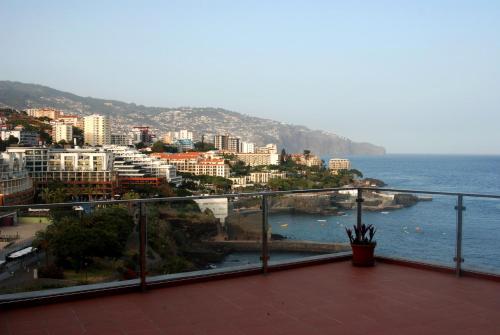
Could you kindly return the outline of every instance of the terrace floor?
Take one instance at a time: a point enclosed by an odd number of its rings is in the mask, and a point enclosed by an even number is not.
[[[500,282],[465,277],[457,278],[450,274],[389,264],[379,263],[373,268],[353,268],[349,262],[337,262],[271,273],[267,275],[255,275],[151,290],[145,293],[132,293],[40,306],[0,311],[0,334],[176,334],[409,334],[500,334]]]

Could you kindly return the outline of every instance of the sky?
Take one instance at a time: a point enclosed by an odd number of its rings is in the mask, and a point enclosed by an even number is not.
[[[75,94],[163,107],[192,106],[220,107],[251,115],[333,132],[357,141],[365,141],[384,146],[389,153],[500,154],[500,1],[216,1],[33,1],[0,0],[0,80],[11,80],[45,85]]]

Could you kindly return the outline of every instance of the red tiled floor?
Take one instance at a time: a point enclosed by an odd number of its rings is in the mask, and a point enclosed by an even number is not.
[[[145,293],[134,293],[0,312],[0,334],[162,334],[189,335],[228,334],[242,335],[249,334],[495,334],[500,334],[500,283],[472,278],[456,278],[452,275],[388,264],[378,264],[373,268],[354,268],[347,261],[272,273],[268,275],[258,275],[152,290]]]

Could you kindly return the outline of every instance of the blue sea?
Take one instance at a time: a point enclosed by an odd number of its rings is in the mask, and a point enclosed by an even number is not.
[[[381,179],[391,188],[470,193],[482,193],[500,195],[500,156],[416,155],[384,155],[386,156],[350,157],[353,167],[363,172],[364,176]],[[363,212],[363,222],[376,225],[377,254],[450,266],[454,266],[456,231],[456,196],[432,196],[433,200],[429,202],[419,202],[413,207],[384,212]],[[463,269],[469,269],[500,273],[500,200],[465,197],[464,202],[466,208],[463,227]],[[356,223],[356,210],[347,211],[345,216],[300,215],[292,214],[273,214],[269,217],[272,232],[284,235],[291,239],[327,242],[348,242],[344,228]]]

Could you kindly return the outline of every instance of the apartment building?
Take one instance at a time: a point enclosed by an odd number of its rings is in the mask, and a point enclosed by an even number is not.
[[[214,144],[217,150],[226,151],[233,153],[237,153],[240,152],[241,140],[240,138],[229,136],[231,135],[215,135],[214,138]]]
[[[175,142],[177,140],[189,140],[194,143],[194,137],[193,132],[186,130],[188,129],[182,129],[184,130],[176,131],[170,131],[166,133],[165,134],[163,138],[163,142],[167,144],[171,144]]]
[[[174,165],[177,169],[178,172],[190,173],[196,175],[201,175],[218,176],[226,178],[229,178],[230,168],[223,159],[217,158],[207,158],[203,152],[187,152],[185,153],[177,153],[173,154],[163,153],[156,153],[151,155],[151,156],[160,158],[168,164]]]
[[[30,146],[38,145],[39,140],[39,136],[38,132],[34,131],[22,130],[1,130],[0,133],[0,138],[4,141],[8,140],[11,135],[19,140],[18,144]]]
[[[240,148],[239,152],[244,153],[254,153],[256,148],[255,144],[250,142],[246,142],[242,141],[240,144]]]
[[[150,127],[146,126],[133,126],[129,136],[131,138],[132,144],[143,143],[148,144],[152,143],[152,134],[150,130]]]
[[[56,121],[59,123],[61,123],[69,125],[83,129],[84,127],[84,118],[80,117],[76,115],[60,115],[62,116],[58,117]]]
[[[27,171],[25,165],[25,163],[21,154],[4,152],[0,156],[0,206],[13,205],[28,204],[33,202],[34,190],[32,180]]]
[[[237,159],[242,161],[246,164],[251,166],[268,165],[279,165],[279,155],[276,153],[239,153],[235,155]]]
[[[351,169],[351,164],[349,160],[348,159],[334,158],[329,160],[329,164],[328,165],[329,169],[333,174],[337,174],[339,170],[347,170]]]
[[[277,145],[275,144],[268,144],[263,147],[259,147],[255,148],[255,153],[276,154],[278,153]]]
[[[67,143],[72,143],[73,137],[73,126],[70,124],[56,123],[58,124],[53,125],[53,129],[52,134],[53,138],[53,142],[59,143],[60,141],[64,141]]]
[[[61,117],[64,113],[61,111],[51,108],[30,108],[32,109],[28,109],[24,110],[29,116],[36,117],[36,118],[45,117],[55,120]]]
[[[84,117],[84,142],[92,146],[98,146],[107,145],[111,144],[111,127],[110,118],[107,116],[94,114],[89,116]]]
[[[286,176],[286,172],[267,171],[265,172],[254,172],[250,173],[250,176],[246,179],[250,182],[256,184],[266,184],[268,183],[270,179],[276,178],[281,179],[286,179],[287,175]]]
[[[144,154],[133,148],[122,146],[105,146],[105,150],[112,152],[114,156],[114,163],[113,170],[116,172],[119,179],[119,184],[122,184],[126,181],[129,186],[135,183],[140,184],[158,184],[166,180],[168,183],[179,184],[182,182],[182,177],[177,175],[177,170],[174,165],[168,164],[164,161],[156,157]],[[155,180],[150,178],[157,178]]]
[[[128,134],[111,134],[111,145],[126,146],[131,145],[134,143],[133,142]]]
[[[64,183],[67,193],[76,198],[95,199],[108,198],[112,196],[116,185],[112,169],[113,163],[113,153],[93,148],[89,149],[61,149],[34,147],[8,147],[6,152],[18,155],[25,163],[26,169],[37,186],[44,187],[52,182],[59,182]]]

